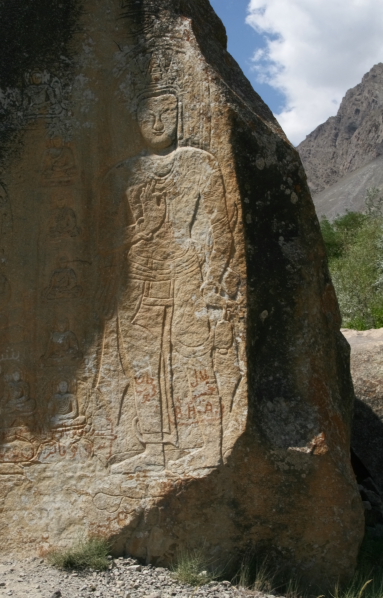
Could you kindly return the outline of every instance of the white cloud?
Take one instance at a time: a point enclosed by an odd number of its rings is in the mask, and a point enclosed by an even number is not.
[[[276,116],[287,135],[293,143],[297,144],[318,125],[336,113],[341,100],[347,90],[357,84],[375,63],[383,62],[383,0],[250,0],[247,21],[259,33],[267,37],[264,51],[256,51],[253,60],[260,82],[266,82],[284,94],[286,99],[284,109]]]

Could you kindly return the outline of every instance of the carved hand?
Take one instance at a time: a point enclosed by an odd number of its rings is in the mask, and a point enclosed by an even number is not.
[[[138,220],[136,224],[136,234],[150,235],[154,234],[161,226],[165,220],[166,210],[166,192],[159,193],[155,191],[156,181],[153,181],[142,190],[140,198],[142,205],[143,217]]]
[[[211,281],[207,281],[201,286],[201,290],[207,307],[219,308],[230,311],[237,308],[238,302],[226,298],[219,294],[219,285]]]
[[[211,281],[207,281],[201,286],[201,290],[207,307],[211,307],[220,308],[225,308],[227,304],[226,299],[219,294],[218,290],[219,286]]]

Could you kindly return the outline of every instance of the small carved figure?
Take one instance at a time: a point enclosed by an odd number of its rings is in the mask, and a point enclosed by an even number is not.
[[[73,427],[85,424],[85,416],[78,416],[78,405],[76,396],[70,390],[68,382],[64,380],[61,380],[58,385],[55,393],[51,398],[48,404],[48,411],[50,419],[50,425],[52,428]]]
[[[62,103],[62,91],[60,82],[57,77],[52,77],[46,72],[35,71],[26,76],[28,85],[24,91],[23,106],[27,116],[34,118],[42,118],[47,116],[60,114],[63,110]]]
[[[3,424],[5,428],[13,427],[25,424],[31,424],[32,417],[36,407],[36,403],[30,396],[30,391],[29,384],[23,380],[19,370],[15,370],[13,373],[5,376],[5,386],[2,404],[2,414]]]
[[[75,271],[68,266],[68,259],[63,255],[59,260],[58,268],[53,273],[51,277],[50,284],[43,292],[44,297],[49,300],[56,300],[71,299],[79,297],[82,292],[82,287],[77,284],[77,276]]]
[[[76,336],[69,328],[69,322],[67,318],[59,319],[51,332],[46,353],[42,356],[41,360],[43,364],[48,366],[61,365],[71,365],[81,360],[83,356],[82,352],[80,350],[78,341]]]
[[[62,196],[57,198],[56,203],[56,207],[52,212],[49,227],[49,237],[55,238],[68,236],[69,237],[76,237],[81,233],[81,229],[77,225],[77,220],[76,215],[73,209],[65,205],[66,201],[65,197]]]
[[[65,145],[61,137],[57,137],[50,140],[50,146],[46,151],[44,158],[42,170],[42,175],[43,183],[50,186],[61,185],[68,185],[74,182],[73,178],[76,174],[77,170],[73,154],[71,148]]]

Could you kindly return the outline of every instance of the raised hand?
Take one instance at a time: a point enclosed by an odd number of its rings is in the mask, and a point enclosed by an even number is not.
[[[140,199],[142,207],[143,216],[137,223],[137,233],[141,233],[145,235],[152,235],[161,227],[165,219],[166,213],[166,192],[156,192],[155,188],[156,186],[156,181],[152,180],[147,186],[142,189]]]

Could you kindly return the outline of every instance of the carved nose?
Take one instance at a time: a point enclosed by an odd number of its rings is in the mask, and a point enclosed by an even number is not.
[[[164,130],[164,126],[160,118],[156,118],[155,122],[153,127],[154,131],[158,132],[162,132]]]

